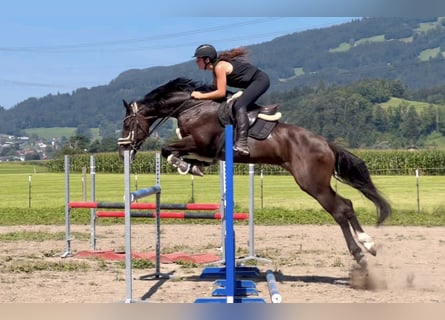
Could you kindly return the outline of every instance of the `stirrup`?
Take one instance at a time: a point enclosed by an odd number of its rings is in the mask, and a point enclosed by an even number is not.
[[[233,146],[233,150],[240,153],[242,155],[246,155],[246,156],[250,154],[250,153],[249,149],[247,145],[245,146],[243,146],[236,144]]]

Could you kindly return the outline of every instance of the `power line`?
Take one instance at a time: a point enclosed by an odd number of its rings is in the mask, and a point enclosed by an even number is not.
[[[66,53],[67,50],[72,52],[80,50],[90,52],[88,53],[101,52],[105,49],[110,47],[116,49],[120,46],[126,46],[118,50],[122,51],[128,50],[133,51],[158,50],[173,48],[186,47],[191,46],[189,42],[171,44],[150,44],[157,40],[166,40],[187,37],[192,35],[216,32],[218,34],[228,34],[226,33],[218,33],[217,31],[243,27],[246,26],[272,22],[284,19],[279,17],[267,18],[264,17],[228,24],[170,33],[152,35],[144,37],[123,39],[111,41],[106,41],[81,43],[66,45],[38,46],[0,47],[0,52],[23,53]],[[231,36],[212,40],[213,43],[220,43],[230,41],[237,41],[259,39],[264,39],[285,34],[293,33],[299,31],[292,28],[293,30],[267,32],[241,36],[242,35]],[[56,88],[61,89],[71,89],[75,85],[21,81],[9,80],[0,78],[0,82],[10,85],[28,87]],[[309,28],[318,28],[326,26],[326,22]],[[331,22],[327,24],[336,24],[336,22]]]
[[[0,82],[17,86],[30,87],[54,88],[61,89],[72,89],[73,86],[71,85],[56,84],[35,82],[19,81],[10,80],[6,79],[1,79],[0,77]]]
[[[81,49],[101,48],[133,44],[143,42],[158,40],[164,40],[171,39],[212,32],[245,26],[259,24],[276,20],[282,19],[284,18],[261,18],[257,19],[229,24],[203,28],[192,30],[171,33],[154,35],[144,37],[124,39],[109,41],[105,41],[82,43],[63,45],[41,46],[2,47],[0,47],[0,51],[7,52],[47,52],[64,50]]]

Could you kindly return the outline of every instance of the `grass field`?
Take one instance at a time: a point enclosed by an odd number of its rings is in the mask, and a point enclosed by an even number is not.
[[[2,162],[0,165],[0,176],[3,177],[3,174],[28,174],[43,173],[48,172],[47,168],[45,166],[41,165],[34,164],[29,162]]]
[[[30,193],[32,207],[56,207],[63,206],[65,202],[65,174],[53,173],[19,174],[7,174],[1,173],[0,187],[3,191],[0,196],[0,208],[13,207],[28,207]],[[419,182],[419,196],[422,210],[431,211],[443,205],[443,195],[445,191],[445,178],[441,176],[423,176],[417,181],[415,177],[409,176],[374,176],[373,180],[380,190],[390,201],[396,210],[417,210],[417,182]],[[317,209],[319,206],[317,202],[301,191],[290,176],[265,176],[262,180],[256,176],[254,185],[255,193],[255,207],[282,207],[288,209]],[[171,174],[173,175],[161,175],[162,199],[166,202],[180,203],[187,202],[220,202],[220,188],[218,175],[210,175],[200,178]],[[96,179],[96,200],[101,201],[122,201],[123,191],[123,176],[119,174],[97,174]],[[84,184],[82,174],[70,174],[70,193],[71,201],[81,201],[84,195],[83,186],[86,185],[86,199],[90,199],[90,178],[88,174]],[[249,176],[234,176],[235,202],[238,207],[247,208],[249,200]],[[358,192],[345,184],[333,180],[332,185],[343,196],[353,200],[355,208],[372,208],[372,204]],[[138,175],[137,180],[132,176],[132,190],[147,187],[155,183],[155,175]]]
[[[37,135],[39,137],[49,140],[53,138],[59,138],[64,137],[68,138],[75,135],[76,129],[75,127],[55,127],[51,128],[31,128],[23,130],[27,136],[33,135]],[[99,128],[90,128],[92,136],[91,141],[98,139],[100,140]]]
[[[397,107],[403,104],[410,105],[408,106],[413,106],[419,114],[425,109],[428,107],[432,106],[438,108],[440,109],[438,110],[443,110],[445,106],[423,102],[408,100],[400,98],[392,97],[388,100],[389,101],[380,104],[381,107],[386,108],[393,107]]]
[[[0,214],[18,212],[23,215],[30,209],[48,211],[52,208],[59,211],[62,215],[65,202],[65,174],[41,172],[31,166],[26,169],[27,173],[17,173],[17,169],[1,167],[0,176]],[[423,215],[436,215],[440,221],[445,221],[445,207],[442,200],[445,193],[445,177],[439,176],[421,176],[418,180],[412,176],[373,176],[376,185],[391,203],[395,212],[402,216],[408,214],[418,214],[418,208]],[[299,189],[290,176],[256,176],[254,183],[254,205],[256,210],[263,210],[267,213],[286,212],[290,215],[296,211],[301,212],[322,212],[321,208],[317,202]],[[219,177],[215,175],[210,175],[200,178],[175,174],[168,175],[161,175],[161,184],[162,190],[161,201],[165,203],[184,203],[188,202],[213,203],[220,203],[220,188]],[[96,174],[96,201],[122,202],[123,192],[123,174]],[[375,217],[375,210],[372,203],[354,189],[333,179],[332,185],[341,195],[352,200],[354,207],[358,213],[363,212]],[[234,176],[234,197],[236,212],[248,212],[249,204],[249,176]],[[80,174],[70,174],[70,201],[82,201],[85,195],[87,201],[91,200],[90,179],[89,174],[85,178]],[[132,176],[132,190],[140,189],[155,184],[155,175],[139,175],[138,177]],[[417,218],[422,219],[422,215]]]

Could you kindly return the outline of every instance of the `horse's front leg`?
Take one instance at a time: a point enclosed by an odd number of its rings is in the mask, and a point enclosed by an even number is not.
[[[199,176],[203,176],[202,167],[198,162],[192,161],[188,162],[183,159],[183,155],[186,155],[193,148],[194,144],[192,137],[188,137],[183,139],[176,141],[168,145],[162,147],[161,152],[162,156],[167,159],[167,160],[172,166],[176,168],[181,175],[190,174]]]

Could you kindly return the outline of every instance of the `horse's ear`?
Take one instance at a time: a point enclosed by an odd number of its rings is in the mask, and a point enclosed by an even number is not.
[[[131,107],[130,106],[126,101],[124,98],[123,100],[122,100],[124,105],[127,110]]]

